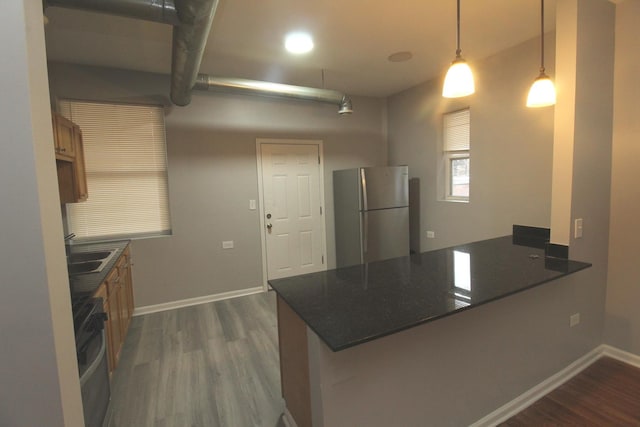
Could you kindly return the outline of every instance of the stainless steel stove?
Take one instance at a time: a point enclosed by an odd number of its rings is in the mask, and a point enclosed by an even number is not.
[[[102,427],[110,399],[110,391],[104,322],[108,318],[103,309],[103,303],[101,298],[92,298],[90,293],[74,293],[72,297],[72,307],[78,365],[80,378],[85,423],[86,427]]]

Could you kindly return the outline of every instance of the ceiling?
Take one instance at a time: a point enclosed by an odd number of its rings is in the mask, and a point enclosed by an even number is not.
[[[199,72],[224,77],[236,77],[315,87],[323,87],[343,91],[347,94],[382,97],[396,93],[429,79],[443,75],[455,55],[456,1],[435,0],[386,2],[378,0],[268,0],[220,0]],[[171,65],[171,27],[167,25],[75,10],[50,7],[45,11],[49,21],[46,30],[48,58],[52,60],[170,74]],[[536,0],[476,0],[461,2],[461,44],[463,57],[473,66],[473,62],[539,35],[540,21],[540,2]],[[292,56],[284,51],[283,38],[286,33],[302,29],[314,36],[315,49],[306,55]],[[555,29],[555,0],[546,0],[545,5],[545,32]],[[414,58],[405,62],[389,62],[388,55],[401,51],[411,51]]]

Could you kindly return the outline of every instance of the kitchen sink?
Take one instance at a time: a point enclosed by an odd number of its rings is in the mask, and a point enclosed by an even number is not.
[[[68,263],[83,263],[89,261],[100,261],[110,256],[113,251],[97,251],[95,252],[83,252],[70,254],[68,257]]]
[[[110,250],[87,252],[78,252],[70,254],[67,259],[68,263],[68,271],[70,275],[77,275],[101,272],[116,253],[117,253],[118,249],[112,249]]]
[[[72,263],[68,267],[69,274],[78,274],[98,272],[98,270],[102,263],[102,261],[91,261],[87,262]]]

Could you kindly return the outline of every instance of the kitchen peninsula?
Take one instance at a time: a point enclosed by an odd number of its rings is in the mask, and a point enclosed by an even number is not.
[[[438,348],[433,347],[430,337],[440,333],[438,319],[454,317],[460,328],[468,331],[474,329],[462,313],[590,267],[589,263],[545,257],[544,249],[515,243],[511,235],[374,263],[269,281],[278,296],[278,312],[282,389],[288,415],[299,426],[345,426],[432,425],[427,421],[435,408],[430,406],[434,396],[440,392],[431,380],[434,375],[440,376],[455,361],[438,359]],[[459,363],[464,363],[464,343],[453,339],[452,344],[460,347]]]

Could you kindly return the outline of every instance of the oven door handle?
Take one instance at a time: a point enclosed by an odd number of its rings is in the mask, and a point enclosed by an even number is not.
[[[80,383],[82,387],[85,384],[96,370],[100,364],[105,354],[106,350],[106,344],[105,331],[104,328],[101,332],[101,346],[100,350],[98,354],[91,364],[83,374],[80,378]]]

